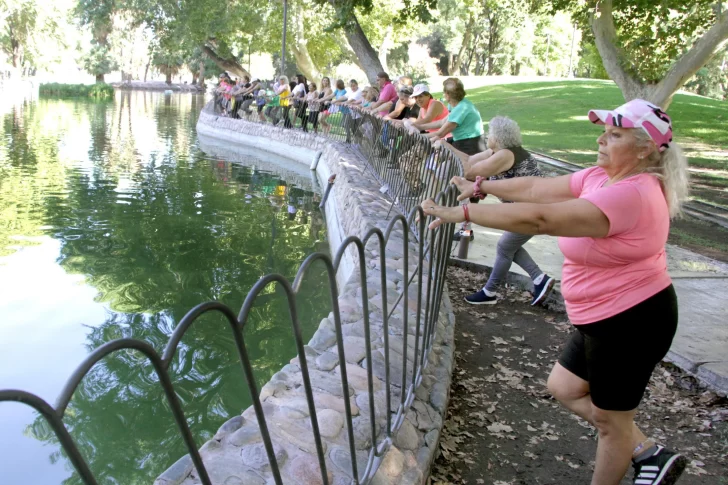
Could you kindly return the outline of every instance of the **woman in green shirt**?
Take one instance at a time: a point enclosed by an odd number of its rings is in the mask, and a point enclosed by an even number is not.
[[[474,155],[486,150],[482,120],[479,112],[473,104],[465,98],[466,93],[462,81],[456,78],[447,78],[443,84],[443,93],[449,109],[450,113],[446,119],[419,127],[422,129],[437,128],[439,123],[439,129],[435,132],[425,135],[434,140],[446,138],[451,134],[453,139],[452,145],[459,150],[469,155]]]

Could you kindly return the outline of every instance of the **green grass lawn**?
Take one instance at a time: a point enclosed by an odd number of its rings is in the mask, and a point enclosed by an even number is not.
[[[611,81],[579,80],[570,81],[509,84],[488,86],[468,91],[468,98],[479,108],[487,132],[487,122],[494,116],[505,115],[518,122],[522,130],[524,147],[584,166],[592,165],[596,161],[597,139],[603,128],[589,122],[587,117],[588,109],[608,109],[616,107],[625,102],[621,92]],[[674,131],[674,140],[686,149],[692,169],[692,175],[703,183],[716,187],[728,187],[728,118],[728,103],[693,95],[677,94],[668,110],[673,119]]]

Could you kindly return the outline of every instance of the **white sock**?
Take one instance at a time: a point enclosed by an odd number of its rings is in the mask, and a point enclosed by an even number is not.
[[[543,273],[533,280],[533,283],[536,285],[542,284],[541,283],[546,275]]]
[[[483,288],[483,290],[486,296],[491,297],[497,296],[495,292],[488,291],[487,289]]]

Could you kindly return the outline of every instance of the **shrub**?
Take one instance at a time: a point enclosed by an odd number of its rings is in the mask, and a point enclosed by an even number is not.
[[[99,83],[91,85],[81,84],[72,84],[46,83],[39,86],[39,94],[43,96],[64,97],[91,97],[95,99],[111,99],[114,95],[114,89],[111,85],[103,83]]]

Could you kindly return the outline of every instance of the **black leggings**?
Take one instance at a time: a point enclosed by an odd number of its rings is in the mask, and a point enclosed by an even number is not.
[[[290,115],[291,106],[290,105],[288,106],[282,107],[282,114],[284,121],[284,128],[292,128],[292,125],[293,126],[291,122]]]
[[[307,126],[308,123],[311,123],[315,132],[318,126],[319,111],[309,111],[308,115],[302,118],[303,126],[303,131],[308,131]]]
[[[629,411],[637,408],[642,398],[654,368],[665,356],[669,350],[677,328],[678,320],[677,297],[672,284],[665,289],[640,303],[612,317],[589,324],[575,325],[576,329],[559,358],[559,363],[568,370],[589,383],[592,403],[600,409],[616,411]]]

